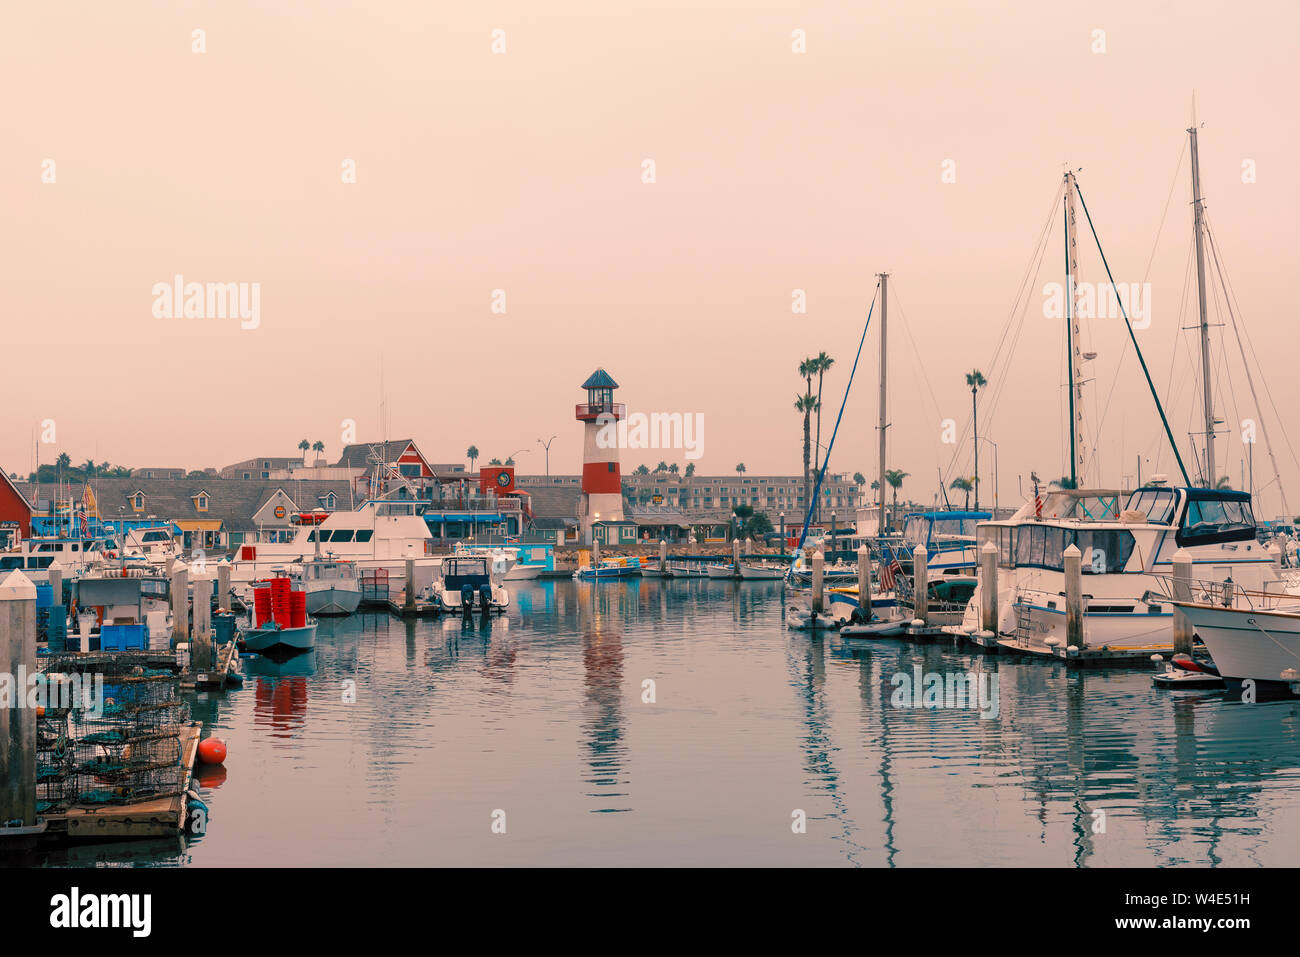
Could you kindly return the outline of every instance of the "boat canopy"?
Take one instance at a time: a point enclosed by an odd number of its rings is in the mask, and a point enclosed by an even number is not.
[[[1253,541],[1256,536],[1256,525],[1251,507],[1251,495],[1243,491],[1189,487],[1183,490],[1188,501],[1176,537],[1179,546],[1209,544],[1239,541]]]

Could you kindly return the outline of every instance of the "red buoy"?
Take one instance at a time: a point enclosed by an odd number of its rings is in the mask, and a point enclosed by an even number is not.
[[[209,765],[222,765],[227,755],[227,748],[222,740],[212,737],[200,741],[198,748],[198,758],[201,763]]]

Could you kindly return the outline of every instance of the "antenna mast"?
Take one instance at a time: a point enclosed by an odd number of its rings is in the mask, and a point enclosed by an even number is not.
[[[1070,382],[1069,400],[1071,461],[1070,476],[1077,489],[1084,476],[1086,456],[1082,423],[1083,395],[1082,356],[1081,352],[1077,281],[1078,270],[1077,235],[1077,216],[1074,202],[1075,188],[1074,172],[1068,170],[1064,173],[1066,244],[1066,307],[1068,350],[1067,356]]]

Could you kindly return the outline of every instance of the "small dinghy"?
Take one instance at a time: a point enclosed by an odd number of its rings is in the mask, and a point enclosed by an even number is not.
[[[1196,659],[1189,655],[1180,653],[1173,656],[1167,669],[1154,675],[1152,679],[1155,686],[1172,689],[1222,689],[1226,686],[1216,667],[1207,659]]]
[[[905,634],[911,621],[903,618],[880,618],[874,617],[868,622],[852,622],[844,625],[840,630],[841,636],[848,638],[874,638],[895,637]]]

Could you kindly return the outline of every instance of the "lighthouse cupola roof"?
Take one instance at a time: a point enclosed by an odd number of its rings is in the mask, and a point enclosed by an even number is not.
[[[615,389],[619,387],[617,382],[602,368],[597,368],[580,387],[587,390],[604,389]]]

